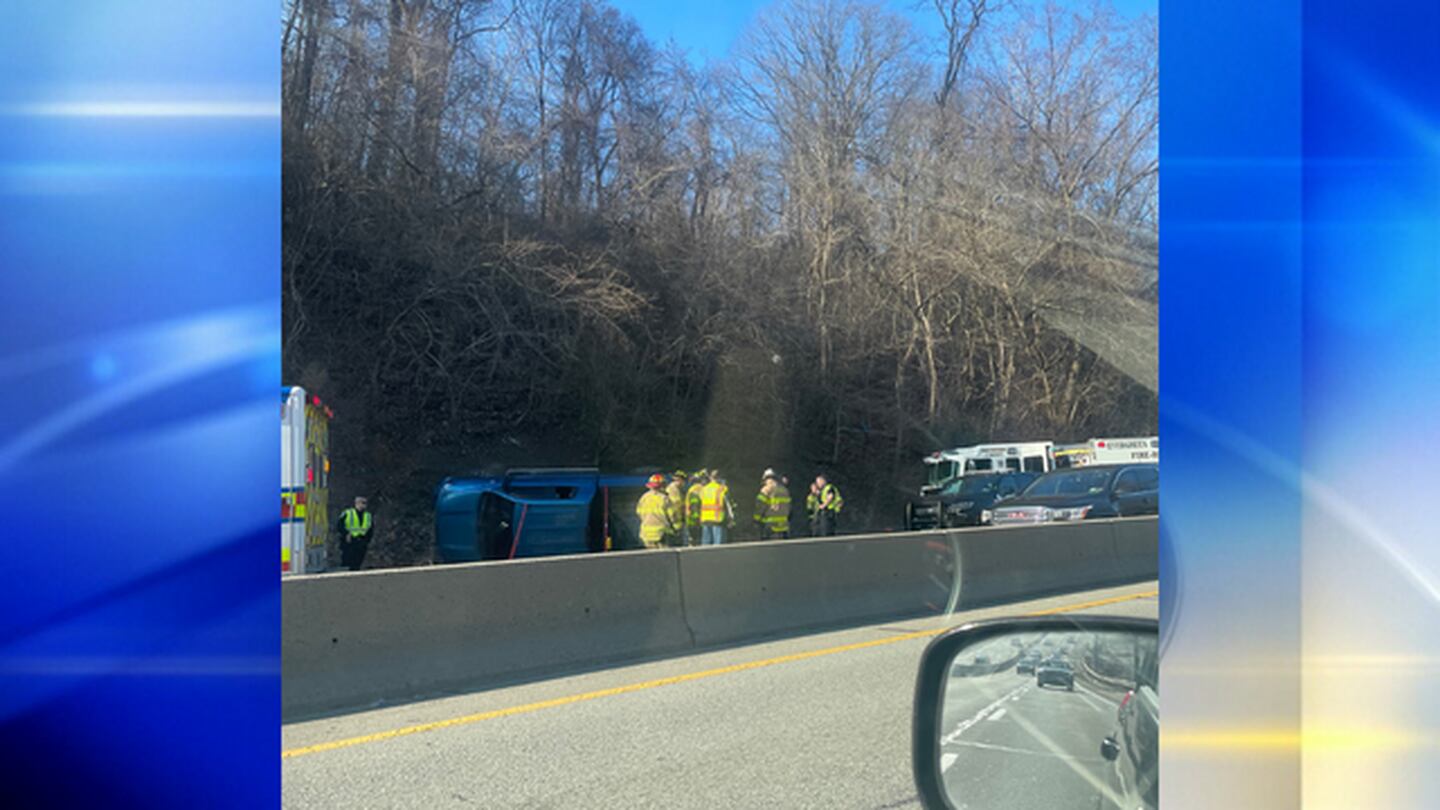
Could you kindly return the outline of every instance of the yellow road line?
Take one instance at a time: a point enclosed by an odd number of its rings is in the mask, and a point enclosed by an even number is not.
[[[1093,607],[1146,598],[1153,598],[1158,596],[1158,590],[1141,593],[1117,596],[1071,605],[1037,611],[1029,614],[1034,616],[1055,614],[1075,611]]]
[[[948,626],[902,634],[866,641],[774,657],[568,696],[405,727],[282,751],[282,759],[290,758],[489,720],[528,713],[587,701],[740,672],[938,635],[952,628]],[[1082,610],[1092,607],[1157,596],[1157,590],[1143,593],[1126,595],[1033,612],[1027,615],[1045,615]]]

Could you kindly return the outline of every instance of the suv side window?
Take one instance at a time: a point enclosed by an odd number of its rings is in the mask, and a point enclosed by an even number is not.
[[[1117,476],[1113,485],[1113,492],[1118,495],[1127,494],[1141,490],[1138,474],[1138,470],[1131,468],[1121,470]]]
[[[1019,476],[1011,475],[1004,475],[999,483],[996,495],[997,499],[1011,497],[1018,493],[1021,488],[1021,480]]]
[[[1142,468],[1128,468],[1120,472],[1116,479],[1113,490],[1117,494],[1125,494],[1158,489],[1158,472],[1152,469]]]
[[[1153,490],[1158,489],[1158,467],[1147,466],[1136,471],[1139,475],[1140,487],[1143,490]]]

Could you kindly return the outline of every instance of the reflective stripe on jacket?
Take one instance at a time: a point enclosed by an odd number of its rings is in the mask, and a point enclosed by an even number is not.
[[[757,495],[754,519],[773,531],[778,532],[789,532],[789,518],[791,507],[791,498],[787,488],[779,484],[775,484],[767,495],[765,488]]]
[[[700,525],[701,495],[704,485],[696,483],[687,488],[686,501],[685,520],[687,525],[692,527]]]
[[[728,487],[717,482],[710,482],[701,491],[700,523],[705,524],[722,524],[727,521],[729,509],[728,498]]]
[[[663,491],[657,490],[649,490],[639,500],[635,511],[640,520],[640,539],[647,545],[658,544],[672,525],[669,518],[668,501]]]
[[[673,528],[677,528],[685,524],[685,510],[686,500],[682,485],[678,480],[671,482],[666,489],[666,493],[670,522]]]

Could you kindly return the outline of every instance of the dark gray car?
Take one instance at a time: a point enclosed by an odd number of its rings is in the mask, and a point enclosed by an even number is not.
[[[1074,673],[1069,663],[1058,659],[1051,659],[1041,663],[1035,668],[1036,682],[1037,687],[1053,686],[1062,687],[1070,691],[1074,691]]]
[[[990,516],[990,522],[996,525],[1019,524],[1158,514],[1159,468],[1155,463],[1122,465],[1097,465],[1054,471],[1037,478],[1017,497],[996,505]]]

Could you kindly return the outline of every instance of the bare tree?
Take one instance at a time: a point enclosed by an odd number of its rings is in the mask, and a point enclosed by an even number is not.
[[[836,308],[832,291],[845,275],[847,255],[864,244],[863,197],[857,180],[865,161],[875,154],[893,108],[904,103],[917,85],[911,54],[913,41],[905,21],[874,6],[848,1],[820,0],[793,4],[762,20],[746,47],[736,89],[740,109],[777,133],[778,159],[786,186],[785,227],[806,244],[809,255],[807,297],[818,332],[818,367],[822,377],[828,372],[833,354],[832,323]]]
[[[931,0],[945,34],[944,51],[945,57],[938,89],[935,95],[937,105],[942,109],[949,109],[952,103],[959,95],[958,91],[962,74],[969,60],[974,41],[986,18],[1004,9],[1008,4],[1003,0]]]

